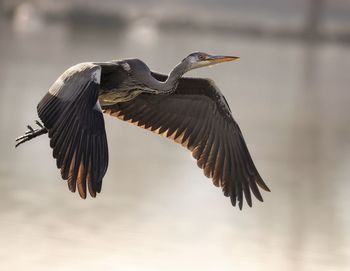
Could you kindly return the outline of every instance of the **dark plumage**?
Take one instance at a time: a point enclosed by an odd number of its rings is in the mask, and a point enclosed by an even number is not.
[[[62,178],[68,180],[69,189],[74,193],[77,187],[81,198],[86,198],[87,186],[91,196],[95,197],[97,192],[101,191],[102,180],[106,172],[108,164],[108,149],[102,112],[107,113],[120,119],[169,138],[189,149],[206,176],[212,179],[215,185],[222,188],[225,196],[230,197],[233,205],[238,201],[239,207],[242,208],[244,197],[250,207],[252,205],[251,192],[258,200],[263,201],[258,186],[266,191],[270,191],[256,169],[239,128],[232,116],[227,101],[210,79],[180,77],[186,72],[192,69],[237,59],[236,57],[212,56],[202,53],[193,53],[183,60],[168,76],[151,72],[145,63],[137,59],[96,63],[83,63],[72,67],[61,75],[38,105],[38,114],[45,127],[36,130],[32,129],[19,139],[20,144],[47,131],[50,138],[50,145],[53,149],[53,156],[57,162],[57,167],[61,169]]]

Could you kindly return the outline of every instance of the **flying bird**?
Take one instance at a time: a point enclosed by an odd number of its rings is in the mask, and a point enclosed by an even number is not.
[[[87,197],[87,190],[93,198],[101,191],[102,181],[108,166],[108,148],[103,113],[110,115],[171,139],[190,150],[199,167],[203,169],[205,176],[211,178],[215,186],[221,187],[225,196],[230,197],[233,207],[238,202],[239,208],[242,209],[244,197],[249,206],[253,206],[251,192],[258,200],[264,201],[258,187],[266,191],[270,191],[259,174],[253,162],[239,127],[232,116],[230,108],[224,96],[211,79],[183,77],[186,72],[194,69],[239,59],[233,56],[214,56],[199,51],[187,56],[167,75],[152,72],[145,63],[138,59],[129,59],[106,62],[91,62],[81,63],[69,68],[57,79],[37,106],[38,115],[43,124],[37,121],[38,129],[27,126],[29,130],[22,136],[16,139],[17,146],[38,136],[48,133],[53,154],[63,179],[67,181],[69,190],[73,192],[77,189],[82,199]]]

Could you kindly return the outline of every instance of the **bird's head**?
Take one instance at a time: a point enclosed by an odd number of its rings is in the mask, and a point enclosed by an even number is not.
[[[206,53],[200,52],[194,52],[187,56],[182,62],[186,62],[188,71],[194,69],[217,64],[229,61],[238,60],[239,58],[240,57],[232,56],[214,55],[210,55]]]

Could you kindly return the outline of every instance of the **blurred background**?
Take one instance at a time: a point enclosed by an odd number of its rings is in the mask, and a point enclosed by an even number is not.
[[[175,1],[135,0],[124,1],[40,0],[0,0],[0,140],[0,270],[124,270],[306,270],[350,270],[350,181],[350,2],[346,0],[233,0],[179,0]],[[153,70],[167,73],[182,59],[193,51],[241,56],[241,61],[192,71],[190,76],[211,77],[224,93],[243,132],[256,165],[272,192],[263,194],[265,203],[254,201],[253,208],[245,206],[242,212],[232,207],[229,202],[196,165],[190,153],[177,144],[131,125],[106,116],[106,126],[110,152],[110,163],[101,194],[95,199],[82,200],[70,192],[55,166],[47,137],[41,137],[14,150],[14,139],[26,130],[25,126],[37,120],[36,105],[51,85],[64,70],[76,63],[134,57],[144,60]]]

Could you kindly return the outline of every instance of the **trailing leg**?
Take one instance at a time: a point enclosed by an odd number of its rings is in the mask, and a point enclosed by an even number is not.
[[[40,127],[36,129],[33,129],[29,124],[27,127],[29,130],[25,132],[25,134],[24,135],[17,138],[16,139],[16,143],[15,147],[17,147],[23,143],[32,139],[36,137],[47,133],[48,131],[37,119],[35,123]]]

